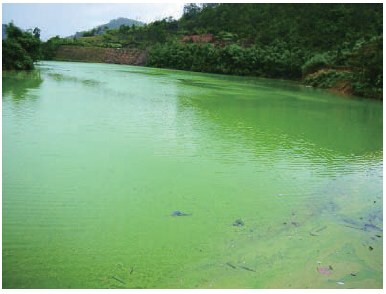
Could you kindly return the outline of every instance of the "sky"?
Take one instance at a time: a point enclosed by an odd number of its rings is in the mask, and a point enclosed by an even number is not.
[[[89,30],[97,26],[108,23],[111,20],[119,17],[123,17],[140,21],[147,23],[167,17],[172,16],[178,20],[182,15],[184,3],[180,2],[161,3],[152,1],[156,3],[116,3],[112,4],[102,3],[2,3],[2,23],[7,24],[12,21],[15,25],[24,30],[38,27],[41,31],[41,39],[44,41],[57,35],[61,37],[66,37],[74,34],[78,31]]]

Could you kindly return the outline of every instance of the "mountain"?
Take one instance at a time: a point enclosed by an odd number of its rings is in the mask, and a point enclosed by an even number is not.
[[[100,26],[101,27],[107,26],[109,29],[118,28],[122,25],[130,26],[134,25],[133,24],[137,26],[141,26],[145,25],[145,23],[138,21],[121,17],[116,19],[115,19],[104,25]]]
[[[96,35],[103,34],[106,29],[113,29],[118,28],[122,25],[131,26],[134,24],[136,26],[143,26],[146,24],[144,23],[139,21],[121,17],[117,18],[112,20],[111,19],[109,23],[100,25],[88,31],[75,32],[77,34],[66,37],[67,38],[82,37],[84,33],[89,33],[91,32]]]

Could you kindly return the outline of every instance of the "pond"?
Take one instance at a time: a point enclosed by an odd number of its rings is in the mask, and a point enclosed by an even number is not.
[[[228,76],[118,65],[58,62],[41,62],[33,72],[3,72],[2,105],[2,288],[322,288],[383,288],[383,102],[363,100],[306,87],[294,82],[244,77]],[[171,215],[180,210],[184,215]]]

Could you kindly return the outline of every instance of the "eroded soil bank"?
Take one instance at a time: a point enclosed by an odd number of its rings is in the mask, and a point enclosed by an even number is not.
[[[145,65],[147,56],[145,50],[133,49],[124,49],[102,48],[98,47],[60,46],[55,59],[65,61],[91,62],[104,63],[120,64],[135,65]]]

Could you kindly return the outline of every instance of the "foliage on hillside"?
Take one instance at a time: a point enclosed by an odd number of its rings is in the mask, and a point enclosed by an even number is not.
[[[190,32],[195,31],[199,33],[212,33],[216,35],[223,31],[237,34],[240,41],[261,45],[268,45],[278,39],[290,47],[297,47],[324,50],[338,49],[343,42],[354,42],[362,37],[382,34],[383,10],[382,4],[338,4],[316,3],[300,4],[288,3],[284,4],[272,3],[259,4],[259,3],[237,4],[228,3],[217,5],[212,4],[200,6],[193,4],[186,5],[183,16],[180,21],[182,28]]]
[[[99,26],[87,31],[78,32],[77,31],[75,35],[68,37],[71,38],[77,37],[75,38],[84,37],[89,37],[98,35],[103,34],[106,30],[119,28],[119,27],[123,25],[128,26],[141,26],[145,25],[145,23],[138,21],[130,19],[119,17],[121,18],[114,19],[110,21],[110,22]]]
[[[170,17],[142,26],[130,26],[122,25],[118,28],[106,30],[101,36],[91,32],[89,37],[66,39],[55,37],[43,44],[44,58],[49,59],[55,58],[59,46],[63,45],[110,48],[134,48],[148,50],[147,66],[227,74],[246,75],[299,80],[315,86],[342,84],[342,70],[350,74],[344,74],[344,81],[355,95],[382,98],[383,72],[383,4],[351,4],[319,3],[297,4],[289,3],[283,4],[273,3],[226,3],[224,4],[185,4],[183,15],[178,21]],[[334,70],[340,73],[320,76],[316,75],[329,70]],[[320,82],[323,78],[328,78],[328,83]]]
[[[346,84],[345,89],[350,88],[350,93],[360,96],[382,99],[383,89],[383,36],[376,36],[368,40],[361,39],[356,42],[353,49],[349,50],[344,50],[332,52],[328,51],[323,54],[314,55],[311,59],[306,62],[302,68],[305,78],[304,82],[315,87],[330,88],[341,88],[338,85]]]
[[[178,23],[179,31],[184,34],[214,34],[213,46],[201,45],[202,49],[189,44],[182,46],[170,40],[152,47],[149,53],[148,66],[163,67],[230,74],[238,74],[253,75],[273,78],[302,79],[313,85],[328,88],[344,83],[348,84],[352,94],[377,98],[382,98],[383,70],[383,48],[382,44],[383,22],[383,8],[381,4],[252,4],[212,4],[205,4],[201,6],[194,4],[185,5],[184,14]],[[324,82],[315,82],[316,75],[307,79],[307,76],[322,69],[335,69],[339,74],[322,75],[317,79]],[[349,74],[342,74],[341,69],[345,69]]]
[[[58,36],[52,38],[47,41],[48,45],[44,48],[45,58],[50,58],[54,52],[54,44],[56,49],[61,45],[88,46],[107,48],[132,48],[145,49],[158,43],[164,43],[172,40],[176,40],[180,39],[181,33],[178,32],[178,21],[170,17],[162,20],[153,22],[149,25],[139,26],[134,24],[130,26],[122,25],[118,28],[105,30],[103,34],[99,35],[91,33],[86,35],[86,37],[72,38],[61,38]]]
[[[247,48],[243,48],[237,44],[229,44],[223,47],[217,47],[212,44],[208,43],[202,45],[198,44],[183,44],[179,42],[172,42],[164,45],[160,44],[155,45],[148,53],[148,65],[159,67],[165,67],[186,70],[239,75],[248,75],[261,76],[273,78],[283,78],[298,79],[302,76],[301,68],[303,55],[301,51],[292,52],[289,50],[281,47],[280,44],[272,44],[271,46],[259,47],[254,45]]]
[[[18,70],[28,70],[34,68],[33,62],[37,61],[41,57],[40,38],[40,30],[36,27],[33,32],[28,31],[24,33],[20,28],[16,27],[13,23],[9,23],[6,27],[6,34],[7,36],[5,40],[2,40],[2,69],[9,70],[15,69]]]

